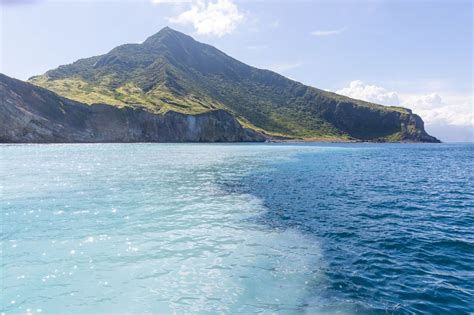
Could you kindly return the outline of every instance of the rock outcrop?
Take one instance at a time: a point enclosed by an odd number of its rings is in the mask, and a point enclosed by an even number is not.
[[[353,138],[365,141],[384,142],[388,141],[409,142],[441,142],[436,138],[431,136],[425,131],[423,120],[409,109],[404,108],[400,110],[386,110],[382,107],[368,106],[356,106],[354,103],[346,101],[337,101],[329,99],[320,100],[320,106],[323,117],[341,131],[351,135]]]
[[[223,110],[217,110],[195,115],[184,114],[171,111],[163,114],[154,114],[139,108],[126,107],[120,108],[104,104],[87,105],[61,97],[50,91],[16,79],[0,74],[0,142],[7,143],[36,143],[105,142],[223,142],[264,141],[265,137],[259,133],[245,128],[229,113]]]

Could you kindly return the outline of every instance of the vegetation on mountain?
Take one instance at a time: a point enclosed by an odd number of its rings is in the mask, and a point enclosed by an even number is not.
[[[152,113],[162,113],[173,111],[188,114],[197,114],[218,109],[223,109],[233,114],[244,126],[274,136],[311,139],[344,140],[358,139],[363,140],[398,141],[438,141],[424,132],[422,120],[408,109],[397,107],[389,107],[353,99],[304,85],[268,70],[261,70],[242,63],[211,46],[198,42],[186,35],[167,27],[140,44],[129,44],[118,46],[106,54],[79,60],[69,65],[61,66],[42,75],[30,78],[29,82],[53,91],[65,97],[88,104],[105,103],[120,107],[140,107]]]
[[[245,128],[229,113],[223,110],[216,110],[194,115],[178,113],[173,111],[169,111],[163,114],[155,114],[145,110],[128,106],[121,108],[104,104],[98,104],[88,105],[64,98],[49,90],[0,74],[0,143],[42,143],[95,142],[243,142],[247,141],[258,142],[266,139],[262,134]]]

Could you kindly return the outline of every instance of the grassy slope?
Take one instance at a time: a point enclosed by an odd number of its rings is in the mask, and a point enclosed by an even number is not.
[[[396,107],[388,107],[352,99],[303,85],[267,70],[261,70],[243,64],[208,45],[202,44],[183,34],[165,28],[141,44],[131,44],[119,46],[105,55],[80,60],[70,65],[62,66],[43,75],[31,78],[30,82],[49,89],[61,95],[87,104],[104,103],[119,106],[139,106],[153,112],[164,112],[170,110],[193,114],[221,108],[231,111],[246,126],[275,135],[323,139],[348,139],[355,135],[360,138],[383,137],[390,140],[398,140],[399,132],[395,126],[384,130],[365,128],[350,133],[341,128],[344,124],[330,117],[330,111],[341,104],[345,106],[349,104],[358,110],[379,115],[391,115],[396,112],[403,115],[409,114],[407,109]]]

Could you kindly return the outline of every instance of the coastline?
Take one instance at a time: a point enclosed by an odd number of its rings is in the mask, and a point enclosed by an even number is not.
[[[266,144],[294,144],[317,143],[328,144],[332,143],[337,144],[407,144],[435,144],[446,143],[441,141],[437,142],[409,141],[382,141],[360,140],[347,140],[341,139],[339,140],[335,139],[331,140],[325,139],[267,139],[263,141],[159,141],[161,142],[153,141],[100,141],[88,142],[84,141],[66,142],[8,142],[0,141],[0,145],[38,145],[45,144],[43,145],[60,144]]]

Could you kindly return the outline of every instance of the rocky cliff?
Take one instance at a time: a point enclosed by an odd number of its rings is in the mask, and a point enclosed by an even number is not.
[[[264,141],[265,137],[254,131],[242,127],[240,123],[230,114],[223,110],[216,110],[194,115],[185,114],[169,111],[163,114],[154,114],[139,108],[127,107],[121,108],[103,104],[87,105],[61,97],[50,91],[0,74],[0,142],[7,143],[57,143],[80,142],[221,142]]]
[[[362,140],[378,141],[407,142],[439,142],[438,139],[425,132],[423,120],[417,115],[412,113],[411,109],[395,110],[388,111],[382,108],[372,107],[357,106],[353,103],[348,101],[338,101],[328,99],[320,101],[320,106],[323,117],[341,131],[351,135],[351,137]]]

